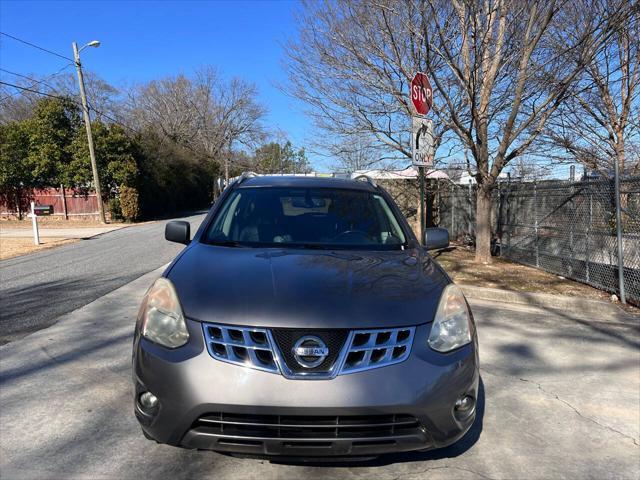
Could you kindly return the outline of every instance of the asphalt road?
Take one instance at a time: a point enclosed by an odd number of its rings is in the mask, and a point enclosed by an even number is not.
[[[54,323],[57,317],[89,303],[109,292],[172,260],[183,247],[164,240],[164,227],[168,220],[128,227],[57,248],[7,260],[0,262],[0,345]],[[191,222],[193,233],[204,217],[203,214],[182,218]]]
[[[482,382],[477,420],[469,434],[453,447],[430,452],[386,456],[367,463],[317,464],[294,464],[235,458],[206,451],[186,450],[157,444],[144,438],[134,416],[131,375],[131,343],[135,311],[146,288],[161,273],[158,269],[59,319],[55,325],[0,347],[0,476],[4,479],[99,478],[130,479],[153,478],[192,479],[196,478],[291,479],[472,479],[603,479],[638,479],[640,475],[640,337],[637,321],[626,318],[605,322],[576,316],[567,311],[559,312],[496,302],[471,301],[478,328]]]

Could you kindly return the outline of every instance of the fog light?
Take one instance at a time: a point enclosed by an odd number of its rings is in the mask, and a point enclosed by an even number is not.
[[[157,406],[159,401],[157,397],[148,391],[141,394],[139,398],[140,405],[144,408],[148,410],[152,410]]]
[[[460,412],[462,414],[468,413],[468,412],[472,411],[475,405],[475,401],[473,397],[467,395],[458,399],[455,404],[455,408],[456,412]]]

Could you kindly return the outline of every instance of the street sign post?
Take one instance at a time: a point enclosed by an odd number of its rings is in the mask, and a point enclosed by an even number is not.
[[[433,99],[433,91],[430,83],[426,75],[421,72],[417,72],[413,78],[410,85],[410,95],[412,103],[418,115],[426,115],[431,108]]]
[[[430,83],[426,75],[421,72],[417,72],[414,76],[410,84],[410,98],[417,114],[412,117],[412,161],[413,165],[418,167],[420,180],[420,224],[421,230],[420,241],[424,243],[425,225],[425,191],[424,170],[425,166],[432,166],[434,157],[434,144],[433,121],[422,118],[431,110],[433,99],[433,91]]]

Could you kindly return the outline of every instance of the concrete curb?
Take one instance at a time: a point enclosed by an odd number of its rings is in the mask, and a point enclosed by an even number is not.
[[[598,317],[605,317],[609,319],[616,319],[625,318],[639,320],[635,316],[623,310],[616,305],[611,303],[584,298],[540,293],[520,292],[466,285],[459,285],[468,299],[510,303],[567,311],[574,314],[591,318]]]

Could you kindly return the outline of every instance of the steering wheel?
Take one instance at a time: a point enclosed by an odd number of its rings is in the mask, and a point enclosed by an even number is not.
[[[358,230],[349,230],[342,232],[335,236],[332,240],[335,241],[345,240],[352,237],[360,237],[365,240],[368,241],[370,240],[368,236],[365,232]]]

